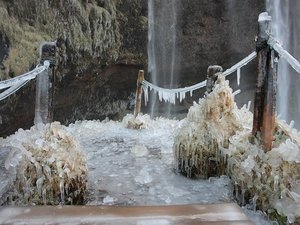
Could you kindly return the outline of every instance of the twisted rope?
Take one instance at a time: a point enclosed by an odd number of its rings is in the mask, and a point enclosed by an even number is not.
[[[179,98],[180,102],[185,98],[186,93],[190,92],[190,96],[192,96],[193,91],[202,88],[206,86],[206,80],[191,86],[182,88],[172,89],[162,88],[155,85],[145,80],[141,82],[144,90],[145,102],[149,101],[148,100],[148,88],[150,91],[152,90],[157,94],[159,95],[159,100],[161,101],[163,100],[170,103],[175,104],[175,100]],[[256,50],[249,55],[237,63],[233,66],[222,73],[225,77],[229,75],[236,71],[237,71],[237,75],[240,76],[240,68],[246,65],[250,62],[257,56]]]
[[[49,61],[44,61],[44,63],[43,65],[39,65],[34,69],[31,71],[24,74],[7,80],[1,81],[0,82],[0,90],[3,89],[19,84],[22,82],[28,81],[33,79],[39,74],[48,69],[50,65]]]
[[[300,65],[299,61],[298,61],[288,52],[284,49],[283,48],[280,44],[275,38],[270,35],[269,38],[268,43],[274,50],[278,52],[280,56],[286,60],[291,66],[294,70],[300,74]]]
[[[2,89],[9,88],[1,93],[0,94],[0,101],[8,97],[13,94],[17,91],[22,87],[27,84],[30,80],[34,79],[38,75],[49,68],[50,64],[49,61],[44,61],[44,63],[41,67],[41,65],[38,66],[33,70],[29,72],[14,78],[3,81],[0,82],[0,90]]]
[[[8,97],[12,94],[19,90],[19,89],[25,85],[30,81],[28,80],[24,80],[26,81],[21,81],[21,82],[16,84],[12,86],[11,87],[0,94],[0,101]]]

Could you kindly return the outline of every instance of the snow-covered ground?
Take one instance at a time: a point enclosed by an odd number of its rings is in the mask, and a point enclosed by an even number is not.
[[[225,176],[218,178],[211,178],[207,180],[193,180],[175,173],[173,167],[173,146],[175,134],[182,123],[182,121],[160,118],[153,120],[147,115],[139,117],[141,129],[131,129],[126,127],[132,120],[132,115],[128,115],[122,122],[110,121],[80,121],[70,125],[66,128],[79,142],[86,155],[88,166],[88,188],[87,205],[157,205],[180,204],[196,204],[233,202],[232,189],[229,178]],[[244,209],[247,215],[259,225],[272,224],[264,219],[260,213]],[[1,168],[1,174],[0,191],[7,185],[3,180],[8,180],[7,173],[4,173],[5,168]],[[0,150],[0,159],[1,167],[4,163],[3,157],[7,154],[7,150]]]

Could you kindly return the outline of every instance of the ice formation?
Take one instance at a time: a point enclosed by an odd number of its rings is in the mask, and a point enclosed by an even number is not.
[[[19,205],[26,204],[34,205],[41,204],[48,204],[52,205],[61,204],[82,204],[84,199],[84,195],[86,188],[87,170],[85,157],[78,142],[68,133],[64,127],[57,122],[51,124],[35,126],[28,130],[19,129],[15,134],[6,139],[4,145],[10,148],[10,153],[5,162],[5,166],[11,173],[11,177],[13,184],[12,190],[7,195],[10,204],[15,204]]]
[[[122,122],[108,120],[100,121],[78,121],[62,129],[78,140],[86,158],[88,170],[86,198],[85,204],[90,205],[137,205],[196,204],[225,203],[224,202],[233,202],[232,194],[233,190],[228,176],[213,177],[208,180],[194,179],[189,179],[184,176],[180,176],[173,171],[173,145],[176,131],[186,123],[186,121],[172,120],[164,118],[151,119],[149,115],[138,115],[137,119],[143,123],[143,129],[127,129],[127,122],[134,119],[134,115],[126,115]],[[245,212],[251,215],[249,218],[257,225],[272,225],[260,213],[245,208]],[[7,157],[7,148],[4,150],[0,148],[0,169],[5,170],[1,166],[4,165],[3,159]],[[21,131],[28,136],[39,136],[36,138],[32,137],[31,139],[34,143],[41,135],[34,134],[35,132],[27,132]],[[2,180],[5,181],[9,178],[3,177],[0,172],[0,190],[2,185]],[[0,146],[3,146],[2,142],[8,139],[0,140]],[[51,144],[51,142],[44,142],[44,144]],[[18,204],[18,202],[10,202],[13,204]],[[37,141],[40,146],[42,141]],[[9,140],[14,141],[10,136]]]
[[[175,152],[175,166],[178,171],[183,173],[190,177],[196,175],[206,177],[213,175],[222,174],[222,169],[224,169],[224,158],[220,156],[219,149],[227,147],[229,138],[238,130],[242,128],[242,126],[238,121],[238,110],[233,98],[232,90],[229,86],[229,82],[225,80],[223,75],[220,74],[212,92],[208,94],[202,99],[199,100],[199,104],[195,103],[189,110],[186,121],[178,132],[174,146]],[[218,167],[221,171],[211,171]]]
[[[231,176],[232,181],[236,184],[236,191],[237,195],[242,202],[249,201],[252,203],[254,208],[260,209],[268,213],[270,216],[283,221],[285,216],[290,223],[299,224],[300,212],[300,136],[297,131],[283,121],[276,119],[276,127],[273,144],[273,148],[270,152],[265,153],[260,144],[259,140],[253,138],[250,131],[246,132],[238,132],[230,138],[229,148],[225,151],[228,156],[228,172]],[[282,218],[277,215],[280,214]]]
[[[175,160],[175,165],[177,170],[190,176],[199,175],[203,177],[207,177],[211,175],[225,173],[230,176],[235,188],[236,199],[243,205],[248,204],[255,209],[259,209],[266,213],[272,218],[277,219],[280,224],[286,224],[286,219],[289,223],[300,224],[300,134],[293,128],[293,124],[289,125],[277,118],[272,151],[266,152],[263,150],[259,137],[253,137],[251,132],[253,116],[249,110],[250,104],[239,109],[234,102],[232,91],[223,77],[219,77],[216,85],[211,93],[199,100],[199,104],[195,104],[190,109],[187,117],[181,128],[178,132],[174,146]]]

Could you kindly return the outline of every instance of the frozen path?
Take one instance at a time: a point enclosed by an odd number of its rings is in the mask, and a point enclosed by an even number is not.
[[[217,178],[212,178],[208,181],[198,180],[192,180],[180,175],[174,173],[173,168],[173,155],[172,148],[175,132],[180,125],[180,121],[163,119],[151,120],[146,115],[141,118],[147,128],[138,130],[126,128],[125,123],[110,121],[106,123],[93,121],[83,121],[69,126],[69,131],[73,133],[77,138],[85,151],[88,163],[89,177],[89,190],[88,205],[99,205],[103,204],[116,205],[156,205],[206,203],[222,203],[231,201],[231,191],[229,187],[229,180],[227,177]]]
[[[181,121],[160,118],[153,121],[146,115],[139,118],[143,129],[129,129],[126,126],[133,116],[128,116],[124,118],[123,122],[107,121],[79,121],[66,127],[66,128],[79,142],[86,155],[88,167],[88,186],[87,205],[111,205],[154,206],[217,203],[224,203],[233,202],[232,191],[229,179],[225,176],[218,178],[211,178],[208,180],[192,180],[175,173],[173,169],[173,149],[174,138],[182,123]],[[9,148],[1,148],[0,155],[0,197],[8,190],[9,179],[9,175],[4,166],[5,160],[9,152]],[[271,225],[257,212],[244,210],[254,222],[258,225]]]

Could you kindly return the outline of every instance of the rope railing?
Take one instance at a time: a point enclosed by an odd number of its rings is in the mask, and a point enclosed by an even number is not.
[[[22,81],[12,86],[6,90],[1,93],[0,96],[0,101],[8,97],[13,94],[29,82],[29,80],[24,80],[26,81]]]
[[[271,35],[270,35],[268,40],[268,44],[283,58],[289,63],[294,70],[300,74],[300,65],[299,61],[298,61],[288,52],[284,49],[283,48],[279,42]]]
[[[191,86],[182,88],[170,89],[160,87],[153,84],[145,80],[142,81],[142,86],[144,93],[145,104],[147,104],[148,100],[148,91],[154,91],[154,93],[159,95],[158,96],[160,101],[171,102],[169,103],[175,104],[177,98],[181,102],[185,97],[188,92],[190,93],[190,96],[192,96],[193,92],[198,89],[205,87],[207,83],[207,81],[205,80],[201,82]],[[222,73],[225,77],[231,74],[236,71],[237,71],[238,81],[238,85],[239,83],[240,69],[244,66],[248,64],[250,62],[257,56],[256,50],[249,55],[234,65],[230,68],[226,70]]]
[[[0,81],[0,90],[5,90],[0,93],[0,101],[8,97],[13,94],[25,85],[31,80],[36,78],[36,90],[35,111],[34,124],[36,125],[41,123],[45,124],[53,121],[53,101],[55,82],[56,48],[56,42],[44,42],[40,48],[40,64],[34,69],[26,73],[10,79]]]
[[[13,78],[2,81],[0,81],[0,90],[3,89],[16,85],[29,80],[35,79],[37,75],[41,73],[49,68],[50,62],[45,60],[43,65],[39,65],[34,69],[33,70],[26,73]]]

